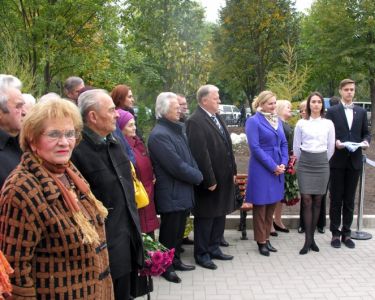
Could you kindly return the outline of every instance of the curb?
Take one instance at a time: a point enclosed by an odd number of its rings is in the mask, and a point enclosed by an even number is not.
[[[283,223],[287,228],[292,229],[298,229],[299,225],[299,215],[283,215],[282,218]],[[238,229],[239,225],[240,215],[226,215],[226,225],[225,229]],[[362,221],[362,228],[375,228],[375,215],[364,215]],[[246,220],[246,229],[253,229],[252,218],[252,213],[253,212],[249,211]],[[357,215],[354,215],[352,226],[352,230],[355,230],[357,227]],[[326,228],[329,229],[329,215],[326,216],[327,224]]]

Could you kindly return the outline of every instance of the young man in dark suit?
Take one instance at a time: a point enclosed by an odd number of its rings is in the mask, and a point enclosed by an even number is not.
[[[186,127],[190,148],[193,155],[203,176],[203,181],[199,186],[195,188],[195,204],[193,208],[194,220],[194,255],[197,264],[205,268],[212,269],[218,268],[212,261],[212,259],[225,260],[232,260],[233,256],[224,254],[219,247],[224,232],[225,224],[225,216],[234,211],[234,183],[236,172],[236,166],[232,148],[231,140],[225,124],[218,114],[220,101],[218,88],[212,85],[205,85],[200,87],[197,93],[198,107],[191,117],[186,122]]]
[[[332,120],[335,126],[336,142],[336,149],[334,154],[330,161],[330,192],[331,196],[330,213],[330,228],[332,235],[331,246],[335,248],[341,248],[341,241],[349,248],[355,248],[355,245],[351,238],[351,226],[353,218],[355,193],[362,166],[362,149],[368,148],[370,141],[370,135],[368,129],[367,112],[362,108],[353,104],[353,100],[355,93],[355,82],[350,79],[345,79],[340,82],[339,91],[341,98],[341,103],[330,108],[327,113],[326,117]],[[345,147],[344,142],[350,142],[359,143],[363,142],[363,146],[352,152]],[[340,231],[341,219],[341,210],[342,212],[342,226]]]

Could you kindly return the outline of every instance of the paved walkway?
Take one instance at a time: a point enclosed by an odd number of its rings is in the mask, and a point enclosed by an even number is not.
[[[186,272],[177,272],[182,279],[180,284],[169,283],[162,278],[154,278],[154,291],[151,295],[151,300],[238,300],[261,299],[375,299],[375,238],[364,241],[356,241],[356,250],[348,249],[344,245],[339,249],[335,249],[330,246],[330,233],[321,234],[317,233],[316,241],[320,249],[320,253],[310,252],[306,255],[299,255],[298,253],[304,242],[304,235],[292,229],[290,233],[279,233],[279,237],[273,237],[271,242],[279,251],[268,257],[262,256],[258,253],[256,243],[252,240],[253,236],[252,231],[248,231],[249,240],[245,241],[240,240],[240,232],[233,230],[226,230],[225,237],[231,245],[229,248],[222,248],[225,253],[234,255],[234,261],[214,261],[218,266],[218,270],[212,271],[197,266],[196,271]],[[182,259],[185,263],[194,264],[192,246],[183,246],[187,250],[182,255]],[[375,229],[364,229],[368,232],[375,236]]]

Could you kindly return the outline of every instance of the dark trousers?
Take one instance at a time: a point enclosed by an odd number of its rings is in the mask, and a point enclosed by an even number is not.
[[[273,216],[276,205],[276,203],[272,203],[274,204],[260,205],[253,205],[253,224],[254,236],[254,240],[260,243],[264,243],[267,240],[269,240],[270,233],[271,227],[273,220]]]
[[[166,213],[160,213],[160,219],[159,242],[169,249],[175,248],[175,259],[180,259],[180,252],[186,221],[187,211],[186,210],[182,211]],[[173,264],[166,271],[174,271]]]
[[[131,281],[131,273],[129,273],[125,275],[116,279],[113,279],[113,283],[114,293],[115,300],[128,300],[130,299]]]
[[[321,204],[319,217],[317,225],[318,228],[324,228],[326,225],[326,198],[327,194],[325,194],[322,199]],[[303,215],[302,202],[300,205],[300,220],[299,227],[302,227],[300,228],[305,229],[305,227],[303,221]]]
[[[214,255],[218,255],[222,254],[221,249],[219,248],[222,236],[223,236],[225,227],[225,215],[220,217],[210,218],[206,218],[194,217],[194,256],[196,261],[201,263],[206,262],[211,260],[210,254]]]
[[[351,232],[350,228],[352,224],[353,219],[355,195],[357,185],[361,170],[356,170],[349,166],[345,169],[331,169],[330,188],[331,199],[330,208],[330,230],[335,237],[342,235],[345,236],[350,237]],[[340,232],[341,218],[342,213],[342,227]]]

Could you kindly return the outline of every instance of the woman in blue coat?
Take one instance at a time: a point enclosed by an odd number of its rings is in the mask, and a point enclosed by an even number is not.
[[[251,153],[251,157],[249,162],[248,183],[246,193],[246,202],[253,204],[253,217],[254,239],[258,244],[260,254],[267,256],[272,252],[278,251],[269,243],[270,228],[272,223],[274,210],[277,202],[283,199],[284,195],[284,177],[285,167],[288,161],[288,146],[283,129],[282,123],[275,113],[276,103],[276,97],[271,91],[263,91],[259,95],[253,102],[253,108],[257,113],[246,121],[246,132],[248,143]]]

